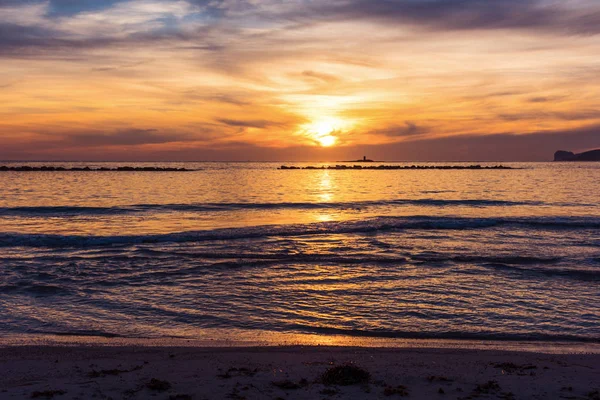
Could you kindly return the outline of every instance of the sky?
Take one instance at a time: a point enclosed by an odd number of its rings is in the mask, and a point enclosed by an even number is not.
[[[258,160],[341,160],[368,157],[380,160],[434,161],[550,161],[555,150],[583,151],[600,147],[600,2],[596,0],[75,0],[0,0],[0,160],[127,160],[131,161]]]

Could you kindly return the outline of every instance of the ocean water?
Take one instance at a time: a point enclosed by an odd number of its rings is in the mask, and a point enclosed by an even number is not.
[[[600,163],[542,163],[506,164],[518,170],[402,170],[380,171],[303,170],[281,171],[276,163],[140,163],[136,166],[174,166],[199,170],[192,172],[0,172],[0,335],[89,335],[96,336],[209,338],[225,332],[293,333],[374,337],[600,341]],[[38,163],[59,166],[116,167],[132,163]]]

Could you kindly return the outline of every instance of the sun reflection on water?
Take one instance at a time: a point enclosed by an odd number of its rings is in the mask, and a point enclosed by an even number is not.
[[[319,189],[318,197],[320,202],[325,203],[330,203],[335,201],[335,193],[337,188],[330,175],[330,171],[322,171],[318,183],[318,191]],[[326,209],[319,212],[316,218],[318,221],[325,222],[330,221],[334,219],[334,215]]]

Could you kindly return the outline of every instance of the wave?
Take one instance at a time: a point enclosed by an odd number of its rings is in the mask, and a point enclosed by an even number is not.
[[[434,332],[418,331],[404,331],[353,329],[314,326],[302,324],[287,324],[283,326],[284,330],[270,330],[274,327],[257,327],[237,323],[236,328],[252,331],[260,331],[266,328],[270,332],[316,334],[328,336],[340,336],[364,338],[405,339],[457,340],[510,341],[529,342],[565,342],[600,343],[600,338],[593,336],[552,333],[508,333],[453,331]],[[26,333],[33,334],[60,336],[113,338],[144,339],[174,338],[193,339],[193,336],[152,334],[140,335],[133,333],[124,333],[120,334],[99,330],[83,330],[77,329],[63,330],[28,329]]]
[[[141,204],[106,207],[96,206],[34,206],[0,207],[0,216],[41,216],[56,215],[60,216],[83,215],[114,215],[161,212],[211,212],[245,210],[269,210],[290,209],[299,210],[322,209],[359,209],[371,207],[402,206],[426,206],[439,207],[454,206],[487,207],[522,206],[526,205],[535,206],[543,205],[543,202],[524,201],[524,202],[478,199],[460,199],[454,200],[432,199],[397,199],[393,200],[344,202],[287,202],[265,203],[246,203],[242,202],[222,203],[174,204]]]
[[[50,284],[37,284],[32,282],[30,283],[22,283],[14,285],[0,285],[0,293],[17,294],[28,294],[33,295],[39,297],[43,296],[66,295],[70,294],[70,290],[63,286],[54,285]]]
[[[62,331],[48,330],[32,329],[28,329],[25,333],[32,334],[49,335],[56,336],[90,337],[113,338],[128,338],[126,337],[134,338],[134,336],[127,336],[110,332],[106,332],[101,330],[76,330]],[[135,336],[135,338],[143,339],[150,338],[149,336]]]
[[[327,335],[339,335],[355,337],[365,337],[411,339],[442,339],[465,340],[486,340],[509,341],[518,341],[579,342],[600,343],[600,338],[580,335],[559,334],[545,333],[505,333],[483,332],[471,332],[449,331],[445,332],[403,331],[371,330],[362,330],[324,327],[317,327],[306,325],[296,325],[294,330],[307,333],[313,333]]]
[[[429,217],[425,216],[412,216],[408,217],[377,217],[368,219],[339,222],[327,222],[306,224],[270,225],[239,228],[229,228],[161,234],[141,235],[93,236],[72,235],[0,233],[0,247],[84,247],[165,243],[200,242],[219,240],[252,239],[314,235],[366,233],[405,230],[469,230],[508,227],[523,229],[569,230],[580,229],[600,229],[600,217],[548,217],[496,218]]]
[[[598,269],[583,269],[579,268],[575,269],[571,268],[537,268],[525,267],[521,265],[493,262],[495,263],[485,263],[479,264],[484,267],[499,270],[503,270],[523,274],[536,274],[548,277],[552,277],[592,282],[593,281],[600,281],[600,275]]]
[[[449,256],[445,254],[440,254],[438,255],[416,255],[411,258],[417,261],[430,262],[451,261],[457,263],[488,263],[492,264],[497,263],[513,265],[514,264],[522,265],[543,264],[554,264],[561,261],[561,257],[537,257],[529,256],[507,255],[491,256],[469,255],[463,255]]]

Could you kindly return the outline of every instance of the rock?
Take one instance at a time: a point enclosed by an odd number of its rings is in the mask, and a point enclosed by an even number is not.
[[[585,162],[596,161],[600,161],[600,149],[595,149],[597,150],[593,150],[581,153],[576,154],[572,152],[566,151],[557,151],[554,155],[554,161],[576,161]]]
[[[560,150],[555,152],[554,157],[554,161],[571,161],[575,158],[575,154],[573,152]]]

